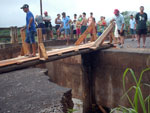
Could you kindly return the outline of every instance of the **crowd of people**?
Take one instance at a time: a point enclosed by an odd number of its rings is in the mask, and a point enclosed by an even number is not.
[[[101,36],[107,26],[107,23],[104,16],[101,16],[99,20],[99,21],[96,22],[96,20],[94,17],[92,12],[90,13],[90,17],[88,18],[86,17],[86,13],[84,12],[80,15],[74,14],[74,18],[72,20],[69,15],[68,17],[64,11],[62,14],[57,14],[57,18],[55,20],[55,27],[56,31],[57,39],[67,39],[67,46],[69,43],[69,39],[71,36],[72,33],[73,38],[77,38],[78,39],[80,35],[81,35],[85,32],[89,25],[90,26],[93,22],[95,25],[95,29],[97,33],[97,37]],[[26,28],[26,38],[25,42],[27,43],[28,47],[32,44],[32,52],[34,53],[28,53],[27,56],[31,56],[31,57],[36,55],[35,52],[35,40],[34,36],[36,31],[36,27],[38,28],[42,28],[42,30],[43,40],[46,41],[46,40],[51,38],[52,40],[54,37],[53,32],[53,28],[51,20],[52,20],[47,11],[44,12],[44,17],[40,16],[42,15],[37,15],[35,18],[29,9],[29,5],[26,4],[21,7],[26,14],[26,27],[25,27],[21,30],[25,30]],[[136,14],[135,19],[133,15],[131,15],[130,20],[130,26],[129,26],[131,34],[132,34],[132,40],[134,40],[135,36],[138,41],[138,49],[140,46],[140,38],[142,35],[143,39],[143,46],[145,49],[145,45],[147,30],[146,21],[147,23],[147,15],[144,11],[144,7],[142,5],[140,8],[140,12]],[[115,36],[114,42],[118,44],[116,45],[120,48],[122,48],[124,44],[125,30],[125,21],[123,16],[118,9],[115,9],[114,12],[114,18],[110,21],[116,23],[116,25],[115,29],[112,34]],[[93,34],[93,30],[90,33],[92,37]]]
[[[93,16],[93,15],[92,11],[89,18],[86,17],[86,13],[84,11],[83,14],[78,16],[77,14],[74,14],[74,19],[70,19],[70,16],[67,16],[65,12],[61,13],[63,14],[57,14],[57,18],[55,20],[55,28],[57,36],[57,39],[67,39],[67,44],[69,43],[69,39],[70,37],[78,39],[81,34],[83,34],[89,25],[94,22],[96,27],[97,35],[100,36],[105,29],[107,25],[105,19],[105,17],[101,16],[99,21],[96,24],[95,19]],[[42,28],[43,38],[44,40],[49,39],[48,33],[53,40],[53,31],[52,27],[51,20],[50,16],[48,16],[48,12],[46,10],[44,13],[44,17],[40,16],[42,15],[37,15],[35,19],[36,24],[38,28]],[[92,32],[91,30],[91,34],[92,36]],[[61,17],[62,15],[62,19]]]

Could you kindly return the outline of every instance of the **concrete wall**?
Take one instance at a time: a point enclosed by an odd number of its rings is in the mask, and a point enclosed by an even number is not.
[[[147,68],[147,60],[149,57],[149,52],[148,54],[144,54],[125,52],[120,52],[108,50],[109,51],[103,51],[95,53],[96,54],[92,56],[94,60],[92,64],[92,68],[93,84],[93,92],[95,96],[95,100],[97,104],[111,108],[115,107],[119,105],[129,106],[129,103],[126,98],[122,100],[120,99],[123,95],[124,94],[123,89],[123,84],[122,82],[123,74],[126,68],[132,68],[135,72],[136,77],[139,78],[140,74],[143,69]],[[126,87],[127,89],[134,85],[135,85],[135,83],[129,72],[126,78]],[[143,77],[142,83],[145,83],[150,84],[150,71],[148,72],[146,72]],[[143,87],[142,91],[145,96],[150,94],[150,88],[146,87]],[[132,98],[133,95],[133,92],[129,94]]]
[[[9,44],[0,44],[0,60],[4,60],[12,58],[14,58],[20,55],[22,44],[21,43],[17,44],[13,44],[7,43]],[[48,50],[49,50],[54,47],[54,48],[57,47],[61,46],[66,44],[66,40],[55,40],[51,41],[48,41],[44,42],[45,48],[49,47],[48,48]],[[70,44],[74,44],[76,40],[75,39],[71,39],[70,42]]]
[[[135,73],[138,79],[139,76],[141,71],[147,67],[147,60],[149,57],[149,53],[144,53],[142,54],[137,52],[119,51],[114,51],[110,50],[104,51],[98,51],[86,54],[84,54],[81,56],[76,56],[48,63],[46,65],[49,71],[48,75],[49,75],[52,81],[60,85],[65,87],[72,88],[73,97],[76,98],[83,100],[84,103],[83,108],[84,106],[85,113],[90,109],[91,109],[92,104],[95,104],[110,108],[113,108],[118,106],[119,105],[130,106],[128,101],[126,98],[122,99],[120,98],[123,96],[124,92],[123,93],[122,78],[123,74],[126,68],[132,68],[135,72]],[[126,82],[127,88],[131,87],[134,83],[133,78],[132,78],[130,73],[129,72],[126,78]],[[150,84],[150,75],[149,77],[150,72],[146,72],[143,77],[142,83],[146,83]],[[150,88],[146,87],[145,86],[142,90],[144,95],[146,96],[146,95],[150,94]],[[133,93],[132,91],[129,96],[133,96],[134,91]]]
[[[65,87],[72,88],[72,93],[74,98],[82,99],[82,93],[83,89],[82,84],[82,77],[83,75],[81,63],[81,56],[79,55],[77,56],[75,56],[59,60],[47,63],[46,66],[46,67],[49,71],[48,70],[48,74],[50,77],[51,81],[57,83],[57,84]]]

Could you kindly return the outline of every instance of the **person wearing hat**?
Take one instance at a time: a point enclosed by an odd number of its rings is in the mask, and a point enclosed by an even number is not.
[[[22,10],[23,8],[23,10],[26,14],[26,26],[20,30],[23,30],[21,31],[26,30],[26,37],[25,41],[28,47],[28,49],[29,53],[25,56],[34,57],[36,56],[36,50],[35,35],[36,29],[35,24],[34,17],[31,11],[29,11],[29,5],[28,4],[24,4],[21,8]],[[31,54],[30,47],[30,43],[32,46],[32,52]]]
[[[45,11],[44,14],[43,21],[45,22],[45,26],[47,33],[47,40],[49,37],[49,33],[50,35],[50,36],[53,40],[53,31],[51,21],[51,17],[49,16],[47,11]]]
[[[114,12],[115,17],[114,18],[112,21],[112,22],[115,21],[117,26],[117,30],[119,35],[118,40],[118,47],[121,48],[123,47],[124,41],[125,25],[125,23],[124,18],[122,14],[119,13],[121,12],[117,9],[115,9]]]

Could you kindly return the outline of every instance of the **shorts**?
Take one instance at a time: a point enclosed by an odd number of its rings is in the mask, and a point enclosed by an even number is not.
[[[82,34],[86,31],[87,27],[88,26],[81,26],[81,34]]]
[[[60,28],[60,25],[56,25],[55,27],[56,31]]]
[[[137,34],[136,33],[135,29],[130,29],[130,33],[133,35]]]
[[[147,33],[147,29],[137,29],[136,31],[137,35],[146,35]]]
[[[49,26],[50,30],[52,31],[53,30],[51,22],[50,21]]]
[[[76,34],[76,30],[73,30],[73,34]]]
[[[102,35],[102,32],[99,32],[97,33],[98,37]]]
[[[118,33],[121,37],[122,36],[126,35],[123,33],[125,33],[124,29],[122,33],[121,34],[119,29],[118,31]]]
[[[64,30],[65,34],[66,35],[70,35],[70,28],[64,29],[65,28],[61,28],[60,31],[61,32],[63,32]]]
[[[43,23],[39,23],[41,24],[38,24],[38,28],[42,28],[42,34],[46,34],[45,25]]]
[[[81,34],[79,27],[77,30],[76,28],[76,34],[79,35]]]
[[[35,31],[26,31],[26,37],[25,42],[31,44],[35,43]]]

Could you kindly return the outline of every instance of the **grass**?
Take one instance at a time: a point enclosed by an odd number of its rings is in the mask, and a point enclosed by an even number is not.
[[[144,72],[149,71],[150,71],[150,68],[147,68],[141,72],[140,77],[141,78],[137,79],[134,72],[131,68],[127,68],[124,73],[123,76],[123,88],[125,92],[124,96],[121,98],[127,97],[127,98],[129,102],[132,107],[131,108],[127,108],[123,106],[120,106],[116,108],[112,109],[111,113],[112,113],[116,110],[120,111],[124,113],[140,113],[138,107],[139,109],[138,105],[140,105],[142,109],[143,113],[150,113],[150,93],[144,100],[143,94],[141,90],[141,86],[144,86],[142,85],[149,87],[150,87],[150,84],[142,84],[142,79]],[[127,76],[127,72],[131,72],[131,76],[132,76],[136,85],[131,87],[126,91],[125,82],[125,77]],[[135,92],[134,94],[134,98],[133,100],[129,97],[128,93],[132,90],[136,91]]]
[[[68,109],[67,113],[72,113],[78,110],[72,109]]]

